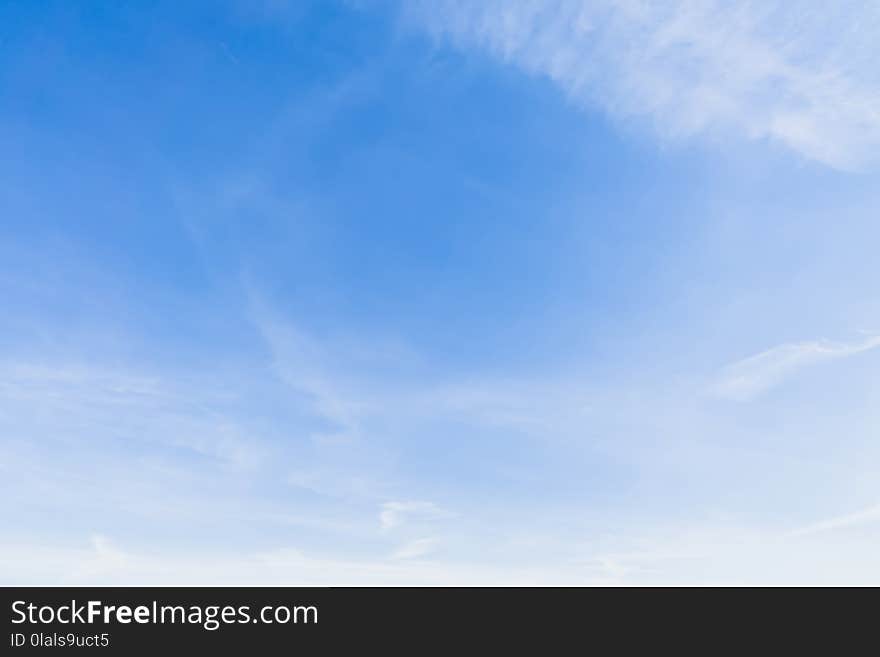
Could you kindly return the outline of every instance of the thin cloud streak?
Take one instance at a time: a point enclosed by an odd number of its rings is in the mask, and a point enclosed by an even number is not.
[[[423,538],[410,541],[399,547],[392,555],[392,559],[398,560],[409,559],[415,559],[423,557],[430,553],[436,548],[437,540],[433,538]]]
[[[663,138],[732,133],[751,139],[776,141],[802,156],[842,170],[864,169],[877,163],[880,150],[880,82],[874,62],[880,35],[880,5],[865,2],[815,3],[753,2],[728,3],[717,0],[679,0],[663,4],[632,0],[488,0],[477,3],[460,0],[430,0],[404,6],[407,19],[441,39],[463,46],[481,48],[532,73],[551,79],[579,104],[601,107],[617,119],[647,119]]]
[[[873,524],[880,522],[880,504],[852,513],[821,521],[791,532],[791,536],[806,536],[841,530],[856,527]]]
[[[748,401],[781,384],[803,368],[824,362],[836,360],[867,352],[880,346],[880,336],[875,336],[858,343],[837,343],[823,340],[785,344],[770,349],[727,366],[712,386],[713,396],[738,401]]]
[[[397,501],[383,503],[379,517],[380,525],[383,530],[389,530],[397,528],[413,518],[426,519],[438,519],[450,517],[452,514],[430,502],[410,501],[403,502]]]

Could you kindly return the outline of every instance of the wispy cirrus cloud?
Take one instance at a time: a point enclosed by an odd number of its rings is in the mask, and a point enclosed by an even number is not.
[[[176,373],[140,372],[134,369],[73,362],[39,361],[2,361],[0,365],[0,430],[8,441],[43,443],[54,442],[97,449],[123,441],[134,444],[160,445],[185,450],[233,469],[253,470],[265,456],[263,441],[255,437],[240,415],[235,412],[238,393],[229,386],[210,387],[200,380],[183,381]]]
[[[412,20],[438,37],[465,47],[478,46],[532,73],[550,78],[578,103],[603,108],[618,119],[646,118],[663,137],[682,137],[710,133],[735,133],[749,138],[775,140],[804,157],[841,169],[860,169],[877,163],[880,143],[880,75],[875,64],[880,33],[880,4],[855,0],[833,3],[805,2],[725,2],[718,0],[677,0],[662,3],[633,0],[489,0],[476,3],[465,0],[431,0],[406,5],[406,13]]]
[[[791,533],[792,536],[807,536],[811,535],[837,531],[861,526],[880,523],[880,504],[879,504],[850,513],[820,521],[801,528]]]
[[[426,556],[436,548],[437,543],[436,539],[430,538],[420,538],[408,542],[398,548],[392,555],[392,559],[414,559]]]
[[[390,501],[383,504],[379,515],[380,525],[383,530],[390,530],[402,526],[406,521],[414,518],[425,519],[437,519],[450,517],[451,513],[429,502],[417,501]]]
[[[712,385],[712,392],[715,396],[740,401],[747,401],[780,384],[803,368],[819,363],[848,357],[869,351],[880,346],[880,336],[874,336],[860,342],[852,343],[837,343],[824,340],[793,343],[780,345],[727,366]]]

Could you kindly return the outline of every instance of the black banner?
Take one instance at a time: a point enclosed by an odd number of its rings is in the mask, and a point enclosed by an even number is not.
[[[358,650],[406,652],[412,654],[439,649],[470,655],[474,649],[531,649],[542,655],[550,648],[567,653],[591,651],[602,646],[614,649],[702,648],[735,647],[751,652],[775,645],[780,650],[805,640],[815,648],[823,645],[838,652],[842,644],[863,634],[873,642],[874,610],[861,599],[866,591],[826,589],[628,589],[308,588],[8,588],[2,589],[4,633],[0,655],[41,651],[89,651],[96,654],[208,654],[213,651],[258,654],[280,652]]]

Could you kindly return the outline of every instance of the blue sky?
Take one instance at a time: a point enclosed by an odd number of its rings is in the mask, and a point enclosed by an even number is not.
[[[549,584],[626,583],[879,583],[880,428],[880,271],[876,263],[880,202],[880,12],[868,2],[817,3],[586,0],[262,2],[3,3],[0,7],[0,356],[0,581],[7,583]]]

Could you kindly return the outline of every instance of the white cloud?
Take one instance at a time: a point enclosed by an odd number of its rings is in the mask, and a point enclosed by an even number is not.
[[[425,556],[434,550],[437,543],[436,539],[430,538],[420,538],[408,542],[398,548],[392,555],[392,559],[400,560],[405,559],[413,559]]]
[[[275,372],[285,384],[310,398],[315,411],[336,426],[335,436],[352,437],[359,434],[362,414],[366,409],[362,400],[346,389],[343,375],[329,364],[332,356],[327,344],[314,338],[299,330],[293,325],[280,319],[263,303],[254,297],[252,301],[251,318],[271,350]]]
[[[297,585],[301,586],[482,585],[524,585],[585,583],[584,578],[555,565],[514,568],[500,564],[482,563],[452,563],[416,558],[427,554],[436,544],[433,539],[418,539],[404,545],[389,558],[371,559],[324,556],[317,557],[291,547],[252,552],[174,551],[166,549],[124,549],[113,547],[111,556],[106,555],[108,540],[104,537],[102,546],[93,539],[89,545],[58,545],[4,542],[0,546],[0,582],[5,584],[166,585]]]
[[[793,532],[791,536],[805,536],[844,529],[876,523],[880,523],[880,504],[852,513],[821,521],[807,526]]]
[[[712,387],[713,394],[719,397],[740,401],[746,401],[780,384],[786,379],[804,367],[826,361],[830,361],[865,352],[880,346],[880,336],[875,336],[861,342],[850,344],[819,341],[784,344],[737,362],[725,368]]]
[[[146,373],[130,369],[97,365],[84,365],[69,361],[55,362],[0,361],[0,430],[10,440],[40,443],[59,442],[97,449],[100,444],[124,441],[174,446],[214,459],[228,467],[241,470],[255,469],[264,457],[262,441],[252,435],[243,421],[233,411],[238,391],[222,385],[211,387],[203,380],[184,381],[177,373]]]
[[[429,502],[413,501],[390,501],[383,504],[379,515],[380,525],[383,530],[390,530],[402,526],[407,520],[415,518],[424,519],[436,519],[450,517],[450,513]]]
[[[312,586],[361,585],[504,585],[696,585],[793,584],[865,585],[880,582],[880,563],[876,555],[877,508],[873,508],[785,534],[774,528],[724,523],[688,524],[615,523],[614,533],[589,537],[544,537],[529,530],[530,542],[512,553],[510,543],[501,554],[498,544],[488,544],[483,552],[471,550],[466,560],[431,555],[439,544],[437,538],[421,537],[402,543],[388,558],[323,554],[318,556],[294,547],[249,550],[193,549],[139,543],[137,548],[125,547],[104,536],[74,543],[5,541],[0,544],[0,582],[7,584],[162,585],[289,585]],[[871,523],[872,537],[833,530]]]
[[[76,578],[87,578],[109,573],[124,571],[130,566],[130,555],[120,549],[107,537],[103,535],[93,535],[90,540],[93,552],[86,552],[85,557],[78,562],[76,570],[71,574]]]
[[[880,41],[880,4],[859,0],[846,0],[834,3],[769,1],[732,3],[721,0],[674,0],[666,3],[637,0],[422,0],[404,5],[407,16],[439,38],[448,38],[463,47],[478,46],[535,74],[549,77],[577,102],[602,107],[617,118],[647,118],[664,137],[731,132],[753,139],[773,139],[805,157],[842,169],[861,168],[877,162],[880,151],[880,69],[876,65],[877,45]]]

